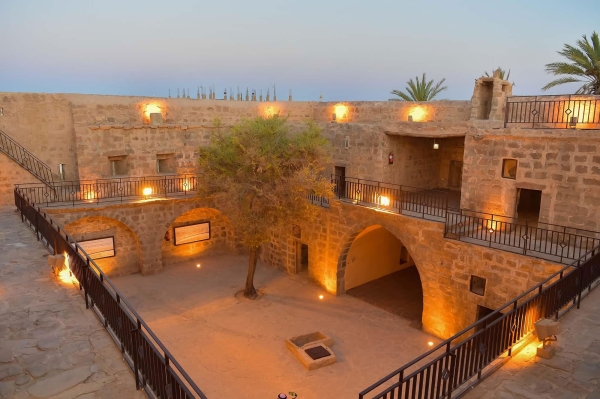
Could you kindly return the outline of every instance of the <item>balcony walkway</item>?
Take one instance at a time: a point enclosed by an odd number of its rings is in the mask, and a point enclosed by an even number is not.
[[[59,394],[61,398],[147,398],[143,391],[136,391],[134,376],[109,335],[91,310],[87,310],[78,290],[69,282],[62,282],[56,279],[46,261],[47,251],[37,240],[15,212],[13,207],[0,208],[0,398],[52,397]]]
[[[486,379],[463,398],[470,399],[512,399],[531,398],[550,399],[554,398],[585,399],[600,399],[600,388],[598,384],[600,377],[600,290],[595,289],[581,304],[581,309],[569,312],[559,320],[561,332],[557,342],[552,343],[556,348],[556,355],[550,360],[535,357],[537,340],[531,343],[501,368]]]

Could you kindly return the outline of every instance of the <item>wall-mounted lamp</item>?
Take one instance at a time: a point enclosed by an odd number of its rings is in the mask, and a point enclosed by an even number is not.
[[[439,145],[440,144],[436,143],[435,138],[434,140],[433,149],[435,150],[439,149]]]
[[[388,158],[388,162],[389,164],[393,164],[394,160],[393,154],[394,153],[390,152]]]
[[[574,116],[570,118],[570,124],[569,122],[570,127],[575,128],[578,122],[578,117],[576,116]]]

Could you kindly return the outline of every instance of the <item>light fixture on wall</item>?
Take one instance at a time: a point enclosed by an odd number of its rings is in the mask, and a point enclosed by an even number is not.
[[[434,138],[433,149],[435,150],[439,149],[439,144],[437,143],[436,142]]]
[[[3,107],[1,107],[0,110],[0,116],[4,116]]]
[[[394,160],[394,157],[392,152],[390,152],[388,158],[388,164],[393,164]]]

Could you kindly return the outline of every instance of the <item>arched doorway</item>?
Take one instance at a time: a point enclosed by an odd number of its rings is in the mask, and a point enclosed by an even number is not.
[[[351,245],[346,258],[345,279],[346,293],[392,313],[414,321],[414,326],[420,328],[423,310],[423,291],[420,276],[416,266],[407,249],[395,235],[380,225],[374,225],[365,229],[355,237]]]

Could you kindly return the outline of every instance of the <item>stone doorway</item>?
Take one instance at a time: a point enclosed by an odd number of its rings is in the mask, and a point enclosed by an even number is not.
[[[478,305],[477,308],[477,320],[480,320],[494,312],[494,310],[486,307],[484,306]],[[501,317],[502,317],[502,314],[498,314],[488,319],[487,323],[488,325],[490,324]],[[481,330],[485,328],[484,323],[483,323],[479,325],[478,324],[476,331],[477,331]]]
[[[460,161],[450,160],[449,171],[448,184],[449,188],[461,189],[462,184],[462,175],[463,163],[464,162]]]
[[[309,250],[308,245],[298,241],[296,243],[296,273],[308,272],[309,260]]]
[[[517,197],[516,216],[519,221],[526,222],[537,223],[539,220],[542,192],[539,190],[523,189],[525,188],[517,188]]]

